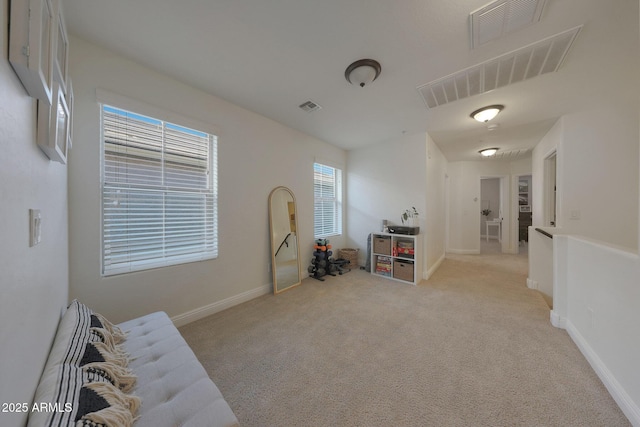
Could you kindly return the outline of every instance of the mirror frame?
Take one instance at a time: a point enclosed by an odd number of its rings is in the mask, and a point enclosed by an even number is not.
[[[269,225],[271,248],[271,266],[273,285],[273,291],[274,295],[293,288],[301,284],[302,278],[300,259],[299,234],[298,219],[296,198],[292,191],[288,188],[283,186],[278,186],[271,191],[268,198],[269,221]],[[282,190],[288,192],[293,201],[294,213],[294,222],[296,237],[296,261],[298,273],[298,278],[297,282],[285,288],[279,289],[277,283],[277,271],[275,259],[276,249],[277,244],[274,240],[274,222],[272,206],[272,200],[275,193]]]

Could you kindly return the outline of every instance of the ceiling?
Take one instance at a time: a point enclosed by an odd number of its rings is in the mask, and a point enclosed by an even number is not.
[[[500,147],[502,152],[529,152],[561,116],[607,100],[627,97],[637,102],[639,69],[638,28],[638,0],[547,0],[539,21],[471,49],[469,14],[488,4],[489,0],[112,0],[62,0],[69,33],[109,49],[202,90],[347,150],[399,139],[406,135],[428,132],[449,161],[479,160],[478,150],[488,146]],[[417,87],[536,42],[577,26],[582,26],[559,70],[433,108],[428,108]],[[343,75],[347,65],[363,57],[378,60],[383,68],[378,80],[363,88],[348,83]],[[505,104],[505,110],[491,122],[500,125],[493,131],[468,117],[473,110],[491,104]],[[315,112],[305,112],[297,106],[310,100],[323,107]]]

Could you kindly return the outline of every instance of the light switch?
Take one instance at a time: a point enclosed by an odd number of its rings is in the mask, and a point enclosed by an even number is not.
[[[29,209],[30,227],[30,247],[34,246],[40,243],[41,239],[41,214],[40,210],[34,209]]]

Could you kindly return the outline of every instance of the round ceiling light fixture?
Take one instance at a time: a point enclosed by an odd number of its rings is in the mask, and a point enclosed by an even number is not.
[[[345,71],[345,77],[348,82],[352,84],[356,84],[362,87],[371,83],[380,75],[381,69],[380,63],[371,59],[361,59],[350,64]]]
[[[500,149],[496,147],[492,147],[494,148],[486,148],[479,151],[479,152],[483,157],[487,157],[494,156],[497,152]]]
[[[470,117],[482,123],[486,123],[494,118],[504,109],[504,105],[490,105],[476,110],[470,114]]]

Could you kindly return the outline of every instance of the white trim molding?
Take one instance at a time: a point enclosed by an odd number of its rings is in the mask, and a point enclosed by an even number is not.
[[[171,317],[172,321],[176,327],[184,326],[192,322],[214,314],[242,303],[272,292],[272,284],[268,284],[242,293],[184,313]]]
[[[466,255],[473,255],[480,254],[480,249],[454,249],[450,248],[446,250],[448,253]]]
[[[557,311],[551,310],[550,313],[550,321],[553,326],[557,328],[564,329],[566,329],[566,318],[563,318]]]
[[[440,266],[444,260],[446,255],[444,252],[441,256],[432,267],[427,270],[423,276],[423,280],[428,280],[435,272]]]
[[[640,426],[640,409],[600,358],[570,321],[565,320],[566,330],[579,349],[596,373],[620,408],[633,426]]]

